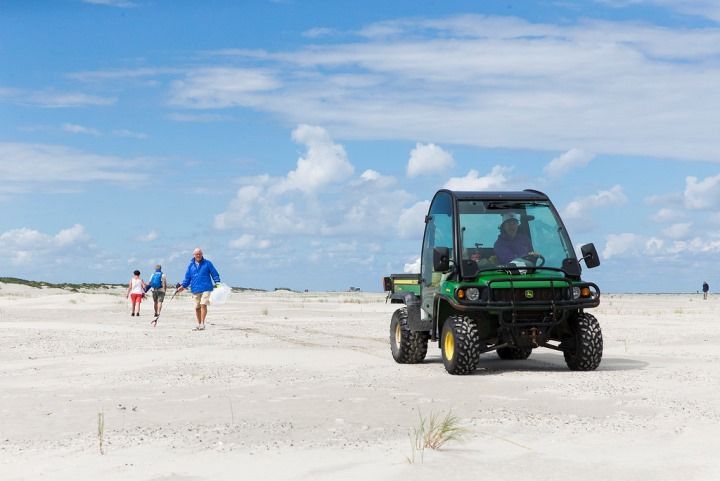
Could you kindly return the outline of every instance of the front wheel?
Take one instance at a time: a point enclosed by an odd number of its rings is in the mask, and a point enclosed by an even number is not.
[[[462,316],[450,316],[444,323],[441,336],[441,352],[444,365],[448,373],[453,374],[468,374],[472,372],[476,369],[479,360],[480,352],[480,338],[477,326],[470,318]]]
[[[564,351],[564,355],[567,366],[572,370],[581,371],[591,371],[596,369],[599,365],[602,358],[603,344],[602,333],[598,322],[596,318],[589,314],[583,313],[579,314],[574,324],[572,325],[573,337],[571,345]]]
[[[425,332],[416,332],[410,331],[408,324],[407,308],[402,308],[395,311],[391,319],[390,328],[390,341],[392,356],[397,363],[406,364],[421,363],[425,358],[427,351],[429,335]]]

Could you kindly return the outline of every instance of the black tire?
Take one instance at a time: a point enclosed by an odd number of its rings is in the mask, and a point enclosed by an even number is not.
[[[409,330],[407,312],[407,308],[402,308],[395,311],[392,317],[390,325],[390,345],[393,358],[397,363],[406,364],[420,363],[424,360],[427,353],[429,334],[425,332],[414,332]]]
[[[497,354],[501,359],[506,360],[523,360],[528,358],[532,352],[532,348],[503,347],[496,350]]]
[[[596,318],[589,314],[583,313],[578,315],[576,320],[571,327],[574,334],[574,341],[569,349],[564,351],[564,355],[567,366],[572,370],[579,371],[591,371],[596,369],[600,364],[602,358],[603,344],[602,333],[598,322]]]
[[[443,362],[448,373],[456,375],[462,375],[472,373],[476,368],[479,360],[481,343],[477,326],[470,318],[463,316],[450,316],[444,323],[441,336],[441,350]]]

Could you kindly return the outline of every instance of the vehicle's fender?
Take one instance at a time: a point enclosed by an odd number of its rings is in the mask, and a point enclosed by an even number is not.
[[[409,292],[400,292],[391,294],[391,303],[404,303],[406,306],[408,314],[408,326],[411,331],[418,331],[429,332],[432,328],[432,319],[422,320],[421,315],[421,300],[419,296]]]

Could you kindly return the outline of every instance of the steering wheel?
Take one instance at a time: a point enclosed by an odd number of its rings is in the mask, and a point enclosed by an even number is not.
[[[545,265],[545,258],[541,254],[537,253],[533,254],[529,254],[527,255],[522,257],[522,259],[532,262],[533,262],[535,267],[540,267],[544,265]]]

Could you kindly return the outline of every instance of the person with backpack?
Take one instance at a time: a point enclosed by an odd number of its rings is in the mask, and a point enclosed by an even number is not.
[[[705,282],[704,280],[702,288],[703,294],[703,299],[705,299],[705,301],[708,297],[709,285],[706,280]]]
[[[151,323],[154,327],[155,326],[160,315],[167,287],[167,280],[166,276],[162,271],[161,265],[155,265],[155,271],[146,287],[153,290],[153,298],[155,315]]]

